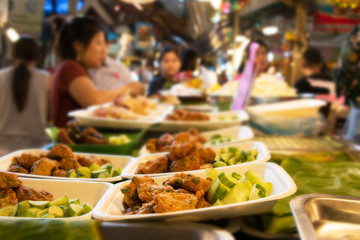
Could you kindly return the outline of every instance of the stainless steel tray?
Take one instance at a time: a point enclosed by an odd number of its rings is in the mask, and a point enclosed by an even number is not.
[[[228,232],[215,227],[210,226],[202,224],[182,224],[164,223],[160,222],[156,223],[122,223],[102,222],[100,226],[99,226],[103,239],[108,240],[113,240],[117,239],[126,240],[140,239],[153,240],[181,240],[185,239],[200,240],[234,240],[234,237]]]
[[[343,239],[350,240],[360,239],[360,198],[356,197],[322,194],[306,194],[294,198],[290,203],[291,208],[301,239],[312,240],[314,239],[325,240]]]

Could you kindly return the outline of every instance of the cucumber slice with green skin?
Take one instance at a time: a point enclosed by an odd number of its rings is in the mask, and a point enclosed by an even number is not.
[[[102,170],[94,171],[91,173],[91,177],[94,178],[100,178],[101,173],[102,174],[106,174],[107,173],[108,174],[107,170],[103,169]]]
[[[110,175],[107,171],[105,172],[100,173],[98,178],[109,178],[110,176]]]
[[[68,207],[66,212],[68,216],[72,217],[76,216],[80,216],[83,210],[83,206],[82,206],[78,204],[70,204],[69,207]]]
[[[215,203],[217,199],[216,198],[214,195],[215,195],[215,192],[217,188],[221,183],[219,179],[216,178],[212,183],[207,194],[207,201],[211,203],[211,204]]]
[[[93,209],[93,207],[88,203],[84,203],[83,206],[82,214],[84,215],[92,211]]]
[[[113,165],[111,163],[107,163],[101,166],[102,169],[106,169],[109,174],[111,174],[111,169],[112,171]]]
[[[111,175],[111,177],[113,177],[120,176],[122,171],[122,168],[118,168],[114,170],[115,169],[113,168],[114,171],[113,172]]]
[[[91,170],[87,167],[79,167],[77,170],[78,173],[82,176],[87,178],[91,178]]]
[[[28,200],[24,200],[26,201],[23,201],[19,203],[18,204],[18,208],[21,209],[27,209],[31,207],[29,203],[28,204]]]
[[[38,212],[37,212],[35,217],[39,218],[48,213],[48,208],[47,208],[43,210],[42,210]]]
[[[216,162],[220,161],[220,154],[218,154],[220,153],[216,154],[214,161]]]
[[[42,209],[36,208],[28,208],[30,209],[26,209],[31,212],[32,212],[35,217],[36,217],[36,214],[41,211],[42,211]]]
[[[231,157],[231,154],[226,152],[227,153],[222,153],[220,157],[221,160],[225,162],[228,162]]]
[[[244,178],[240,181],[247,187],[247,188],[250,192],[251,191],[253,186],[251,182],[248,180]]]
[[[62,217],[64,216],[64,212],[63,211],[60,207],[56,206],[52,206],[48,209],[48,213],[55,216],[56,217]]]
[[[254,149],[250,150],[252,156],[254,156],[254,158],[257,158],[258,153],[258,149]]]
[[[49,201],[33,201],[29,200],[28,203],[29,203],[31,207],[39,208],[40,209],[44,209],[48,207],[49,207]]]
[[[215,180],[219,174],[219,171],[213,168],[209,168],[205,170],[206,172],[207,177],[212,178],[210,179]]]
[[[259,188],[259,193],[258,193],[260,197],[261,198],[266,197],[266,192],[265,188],[259,185],[260,184],[255,184],[255,186],[258,190]]]
[[[80,204],[80,202],[79,198],[75,198],[77,199],[69,199],[68,202],[64,203],[67,204],[65,203],[72,204]]]
[[[219,184],[219,185],[216,190],[214,194],[214,197],[217,199],[215,200],[219,199],[222,200],[224,198],[228,195],[230,191],[229,188],[228,188],[222,184]]]
[[[223,205],[221,200],[218,199],[212,206],[219,206]]]
[[[220,162],[216,162],[212,165],[216,168],[221,167],[224,167],[228,165],[224,162],[218,161]]]
[[[64,212],[65,213],[68,207],[67,205],[61,205],[57,206],[60,207]]]
[[[222,204],[224,205],[247,201],[249,196],[249,192],[246,187],[240,187],[239,185],[235,185],[226,196],[225,198],[221,200]]]
[[[47,213],[48,214],[44,214],[43,216],[40,217],[43,218],[55,218],[55,216],[51,214]]]
[[[255,160],[255,159],[253,155],[249,155],[248,157],[247,155],[247,160],[245,161],[250,162]]]
[[[228,174],[224,173],[226,172],[221,172],[218,176],[218,178],[223,185],[229,188],[230,188],[234,187],[237,183],[236,179],[235,179]]]
[[[270,192],[272,190],[268,188],[272,186],[268,185],[266,181],[258,174],[253,170],[248,170],[245,174],[245,178],[248,180],[252,183],[252,185],[258,184],[265,188],[266,192]]]
[[[96,171],[101,170],[101,168],[98,164],[92,163],[94,164],[91,164],[89,168],[91,171],[92,173],[92,171]]]
[[[18,209],[17,214],[18,217],[35,217],[35,214],[27,209]]]
[[[233,165],[237,164],[238,160],[237,161],[236,157],[233,157],[228,161],[228,165]]]
[[[267,182],[265,187],[266,191],[266,196],[269,196],[271,192],[272,188],[272,184],[273,183]]]
[[[15,216],[18,210],[18,204],[14,204],[16,205],[11,205],[4,207],[0,209],[0,216],[8,216],[12,217]]]
[[[50,206],[55,206],[64,205],[68,203],[69,199],[68,200],[67,196],[65,196],[54,200],[50,202],[49,203]]]
[[[68,171],[66,175],[66,177],[73,178],[77,178],[77,175],[75,169],[72,169]]]
[[[256,189],[256,184],[254,184],[249,196],[249,200],[253,200],[260,199],[259,191],[260,191],[257,187]]]
[[[240,161],[242,162],[242,163],[247,161],[247,156],[245,152],[243,151],[241,151]]]
[[[236,147],[229,147],[228,150],[234,157],[236,151],[238,151],[240,150]]]
[[[241,180],[242,177],[241,176],[239,173],[234,172],[230,175],[237,180]]]

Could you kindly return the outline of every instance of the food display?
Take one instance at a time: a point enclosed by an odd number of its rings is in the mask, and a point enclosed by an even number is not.
[[[106,118],[110,118],[128,120],[135,120],[139,118],[140,116],[134,113],[130,110],[120,107],[112,106],[114,105],[111,105],[107,106],[101,106],[94,110],[93,115],[97,117]]]
[[[220,152],[216,154],[216,156],[214,160],[215,161],[213,165],[215,167],[221,167],[233,165],[240,163],[250,162],[255,160],[258,154],[258,150],[257,149],[253,149],[248,151],[240,151],[238,148],[234,147],[229,147],[228,149],[224,148],[221,148]]]
[[[76,178],[74,177],[85,178],[105,178],[119,176],[122,170],[121,168],[115,169],[109,160],[104,159],[93,156],[84,156],[74,155],[70,148],[62,144],[60,144],[55,146],[46,154],[37,155],[29,153],[24,153],[19,156],[13,157],[12,162],[7,171],[20,173],[40,175],[46,176],[67,177]]]
[[[289,87],[287,83],[283,80],[280,79],[274,75],[268,74],[262,74],[257,78],[255,80],[254,85],[252,89],[251,96],[256,97],[292,97],[297,96],[296,91],[296,89]]]
[[[223,172],[219,173],[215,168],[208,171],[208,177],[204,178],[190,174],[182,173],[176,174],[168,178],[161,184],[155,183],[153,179],[148,176],[140,177],[134,177],[128,185],[120,189],[124,196],[123,205],[125,210],[123,213],[127,215],[134,215],[180,211],[217,206],[235,203],[262,198],[267,196],[271,193],[272,184],[266,181],[258,174],[252,170],[247,171],[243,178],[239,174],[235,172],[230,175]]]
[[[177,109],[172,112],[166,116],[166,120],[171,121],[210,121],[210,119],[209,115],[202,113],[198,112],[194,112],[188,111],[181,109]]]
[[[232,138],[226,135],[217,134],[212,136],[211,136],[209,140],[205,143],[205,146],[212,145],[216,145],[229,142],[232,141]]]
[[[17,175],[10,173],[0,172],[0,181],[1,179],[0,188],[0,216],[34,217],[45,218],[51,218],[72,217],[86,214],[92,211],[93,207],[87,203],[81,205],[79,199],[69,199],[65,196],[54,200],[53,195],[50,193],[43,190],[36,190],[32,188],[23,186],[22,182],[18,179]]]

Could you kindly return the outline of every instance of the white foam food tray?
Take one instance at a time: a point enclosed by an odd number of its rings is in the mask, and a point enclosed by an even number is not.
[[[232,166],[231,168],[217,170],[229,173],[236,172],[242,175],[244,175],[246,171],[252,169],[263,177],[267,181],[273,184],[271,194],[267,197],[255,200],[243,202],[220,206],[214,206],[206,208],[182,211],[156,214],[156,213],[140,215],[123,215],[122,212],[124,209],[122,203],[124,197],[120,190],[122,188],[126,186],[131,181],[122,182],[115,185],[101,200],[94,210],[92,214],[94,218],[106,221],[195,221],[219,219],[246,215],[250,215],[270,212],[276,200],[284,198],[296,192],[296,186],[294,182],[284,169],[273,163],[252,163],[252,164]],[[154,177],[155,182],[160,184],[170,176],[164,176],[155,178]],[[206,178],[205,170],[193,174],[202,178]]]
[[[18,178],[23,182],[23,186],[28,187],[34,188],[36,190],[44,190],[52,194],[55,199],[60,198],[66,196],[70,199],[78,198],[81,204],[88,203],[95,208],[104,194],[108,192],[114,185],[107,183],[96,182],[76,181],[77,182],[71,181],[49,180],[40,179],[22,178]],[[91,212],[84,215],[75,217],[53,218],[57,220],[71,221],[91,219]],[[0,216],[0,220],[40,219],[41,218],[17,217],[8,217]]]
[[[73,181],[81,180],[81,181],[104,182],[116,182],[122,180],[121,176],[112,177],[108,178],[75,178],[63,177],[47,176],[31,174],[20,173],[14,173],[18,175],[18,176],[32,178],[49,179],[53,179]],[[120,168],[124,169],[131,161],[134,161],[134,158],[127,156],[112,155],[100,154],[92,154],[78,153],[74,153],[74,155],[86,156],[90,156],[90,155],[108,160],[110,160],[111,164],[116,168]],[[38,155],[49,152],[48,150],[32,149],[24,149],[26,150],[21,150],[11,153],[0,158],[0,171],[7,171],[8,167],[11,165],[13,157],[18,156],[24,153],[29,153],[33,154]]]
[[[254,134],[250,127],[244,126],[234,126],[236,127],[231,127],[212,131],[202,132],[201,135],[205,137],[208,142],[212,136],[217,135],[227,136],[231,138],[232,140],[228,142],[224,143],[220,143],[216,145],[212,145],[207,147],[213,147],[220,146],[228,144],[232,144],[240,142],[254,138]],[[146,144],[140,150],[139,154],[142,155],[151,154],[146,148]]]
[[[227,144],[220,147],[211,147],[216,153],[220,152],[221,148],[236,147],[241,151],[247,151],[253,149],[257,149],[258,153],[257,157],[254,161],[246,163],[241,163],[238,165],[243,165],[250,164],[256,162],[265,162],[270,160],[271,156],[269,151],[267,147],[261,142],[254,141],[252,142],[246,142],[230,144]],[[167,153],[157,153],[143,156],[136,158],[127,165],[123,170],[121,174],[122,178],[131,178],[135,176],[142,176],[147,175],[152,177],[173,175],[175,172],[160,173],[150,174],[136,174],[136,171],[140,163],[141,163],[157,159],[157,158],[166,154]],[[224,167],[216,168],[220,170],[225,169],[231,168],[234,166],[228,166]],[[203,170],[194,170],[190,172],[200,172]]]

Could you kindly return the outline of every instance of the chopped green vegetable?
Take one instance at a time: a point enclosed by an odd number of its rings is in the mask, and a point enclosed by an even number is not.
[[[114,170],[111,176],[112,177],[120,176],[122,171],[122,168],[116,168],[115,171],[113,167],[113,171]]]
[[[54,215],[56,217],[62,217],[64,216],[64,212],[63,211],[60,207],[56,206],[52,206],[48,209],[48,213],[51,215]]]
[[[80,167],[77,169],[77,171],[80,175],[81,176],[85,177],[86,178],[91,178],[91,170],[87,167],[82,167],[84,166]]]
[[[26,209],[31,207],[29,203],[28,204],[28,200],[24,200],[26,201],[21,201],[23,202],[18,203],[18,208],[21,209]]]
[[[214,167],[224,166],[228,166],[246,162],[250,162],[256,160],[258,154],[258,150],[256,149],[252,149],[248,151],[241,151],[236,147],[230,147],[226,150],[225,148],[221,148],[220,152],[216,154],[215,159]],[[220,162],[222,163],[224,164],[220,164]]]
[[[70,204],[68,208],[67,207],[67,211],[66,214],[71,217],[78,216],[80,216],[82,212],[84,207],[78,204]]]
[[[109,173],[107,171],[106,169],[102,169],[100,170],[91,172],[91,177],[94,178],[99,178],[104,175]]]
[[[92,171],[97,171],[103,169],[97,164],[94,163],[90,165],[89,169]]]
[[[48,208],[45,209],[40,211],[36,213],[35,217],[38,218],[39,218],[48,213]]]
[[[237,183],[236,179],[235,179],[229,175],[223,172],[221,172],[218,176],[218,178],[222,184],[229,188],[230,188],[234,187]]]
[[[43,209],[47,208],[49,205],[49,201],[30,201],[29,199],[28,204],[29,202],[30,206],[38,208]]]
[[[50,206],[56,206],[63,205],[67,203],[68,203],[69,200],[68,200],[67,196],[65,196],[54,200],[50,202],[49,203]]]
[[[76,178],[77,176],[75,169],[72,169],[68,171],[66,175],[66,177],[72,178]]]
[[[82,214],[86,214],[92,211],[93,209],[93,208],[90,204],[86,203],[83,204],[83,209]]]
[[[102,164],[101,169],[106,169],[109,174],[111,174],[111,173],[113,166],[111,163],[108,163],[103,165]]]
[[[18,206],[17,204],[15,205],[11,205],[4,207],[0,209],[0,216],[11,216],[9,217],[15,216],[17,211],[18,211]]]

